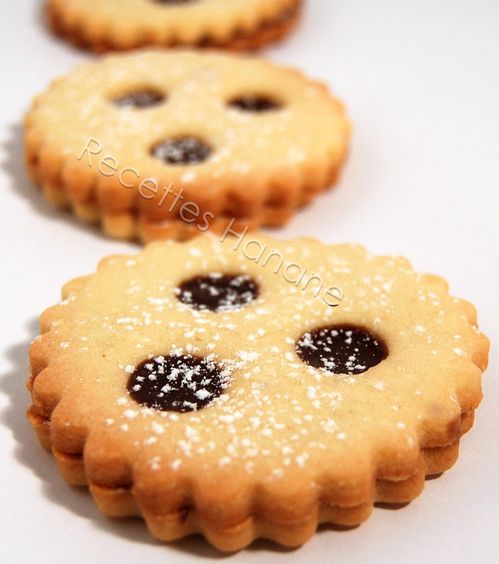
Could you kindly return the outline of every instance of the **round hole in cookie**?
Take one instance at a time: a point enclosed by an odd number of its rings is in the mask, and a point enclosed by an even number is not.
[[[168,356],[157,356],[143,362],[137,366],[127,382],[127,388],[130,395],[137,403],[161,411],[172,411],[184,413],[198,410],[208,406],[211,402],[222,394],[228,385],[229,379],[228,373],[214,361],[207,358],[188,355],[170,355]]]
[[[128,108],[143,109],[159,105],[164,102],[166,98],[165,94],[154,88],[139,88],[117,96],[113,98],[113,104],[121,108]]]
[[[233,98],[228,102],[228,106],[235,109],[246,112],[261,113],[278,110],[282,108],[282,103],[271,96],[258,94],[245,94]]]
[[[200,1],[198,0],[151,0],[153,3],[166,5],[167,6],[181,6],[185,4],[190,4]]]
[[[251,276],[243,274],[232,275],[217,273],[210,274],[191,278],[181,283],[177,290],[178,298],[181,302],[197,310],[205,310],[216,312],[225,312],[243,308],[259,297],[259,286]]]
[[[370,331],[354,325],[334,325],[318,328],[304,333],[296,343],[296,351],[301,360],[314,367],[324,369],[334,374],[341,374],[354,375],[362,373],[379,364],[388,357],[388,350],[385,343]]]
[[[153,146],[151,150],[151,155],[169,165],[189,165],[202,163],[209,158],[213,151],[210,145],[209,145],[199,137],[187,135],[189,136],[178,136],[160,141]]]

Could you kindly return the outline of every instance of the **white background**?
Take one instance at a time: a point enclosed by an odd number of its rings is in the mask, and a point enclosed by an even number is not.
[[[407,255],[419,270],[438,273],[449,279],[453,293],[476,303],[482,327],[493,343],[499,341],[499,65],[499,3],[495,0],[377,0],[309,0],[305,18],[298,32],[268,54],[272,59],[301,67],[311,75],[324,80],[346,101],[355,127],[351,157],[339,186],[299,215],[278,236],[313,235],[328,242],[361,242],[375,252]],[[0,469],[1,475],[0,560],[7,563],[112,562],[201,562],[217,558],[217,554],[198,538],[164,547],[150,538],[142,521],[112,522],[99,514],[87,492],[70,489],[60,477],[50,456],[41,449],[23,416],[29,400],[25,389],[27,344],[36,334],[36,318],[43,309],[58,300],[60,286],[70,278],[92,271],[100,258],[111,253],[137,250],[137,246],[114,242],[51,208],[27,181],[23,168],[21,123],[33,95],[87,56],[51,37],[41,22],[40,2],[33,0],[1,1],[1,64],[0,112],[2,144],[0,179],[1,279],[1,344],[4,351],[0,373]],[[349,532],[322,530],[309,544],[297,551],[281,551],[263,541],[225,560],[233,562],[425,562],[499,562],[499,361],[493,346],[490,367],[484,378],[485,397],[472,433],[464,438],[459,463],[440,479],[428,482],[425,493],[409,506],[398,510],[376,509],[370,521]]]

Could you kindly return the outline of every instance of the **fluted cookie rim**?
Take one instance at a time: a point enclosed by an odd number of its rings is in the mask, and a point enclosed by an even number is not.
[[[127,177],[133,185],[133,191],[122,189],[115,178],[104,178],[97,168],[86,166],[88,155],[101,141],[90,137],[82,144],[80,158],[66,154],[59,141],[50,140],[52,134],[38,117],[40,109],[45,107],[44,97],[81,70],[91,70],[101,65],[128,64],[128,56],[134,61],[147,60],[164,56],[160,51],[146,50],[129,55],[111,55],[104,60],[81,64],[72,72],[57,80],[35,99],[24,120],[24,145],[26,166],[32,181],[40,188],[45,198],[59,208],[68,209],[85,223],[100,224],[105,233],[114,238],[148,242],[155,239],[170,238],[185,240],[200,233],[201,228],[180,218],[178,208],[166,218],[158,219],[152,203],[138,197],[139,183],[148,177],[147,165],[136,180],[131,174]],[[343,103],[331,94],[327,86],[319,81],[311,79],[295,68],[278,65],[262,59],[254,61],[229,55],[211,54],[198,54],[188,50],[183,50],[175,54],[164,54],[168,61],[176,57],[199,57],[200,64],[206,56],[225,63],[257,64],[267,71],[281,73],[307,88],[314,88],[336,120],[338,141],[329,141],[320,152],[290,164],[286,169],[266,170],[267,178],[264,182],[255,169],[245,177],[225,175],[220,189],[209,197],[211,181],[203,168],[196,170],[198,180],[185,188],[191,192],[187,200],[197,205],[198,194],[202,194],[203,208],[210,212],[209,228],[219,234],[234,220],[234,229],[284,226],[296,212],[309,204],[319,195],[335,185],[348,155],[351,126]],[[92,159],[102,158],[106,153],[105,145],[100,155]],[[172,190],[184,190],[182,186],[175,186]],[[126,168],[127,162],[120,162],[120,166]],[[205,165],[212,163],[208,157]],[[234,110],[227,108],[228,115]],[[141,109],[132,111],[149,112]]]
[[[104,513],[112,516],[143,515],[154,535],[163,540],[171,541],[196,532],[204,534],[210,542],[223,551],[239,550],[262,535],[286,546],[298,546],[310,538],[321,521],[351,527],[368,518],[374,504],[396,504],[409,502],[422,492],[425,477],[441,473],[452,466],[457,458],[460,438],[473,426],[474,412],[481,400],[480,375],[486,369],[489,344],[484,334],[476,332],[472,346],[467,347],[470,356],[465,359],[459,350],[458,358],[463,358],[469,372],[467,387],[456,390],[460,413],[448,414],[436,424],[441,414],[434,404],[420,425],[428,426],[419,445],[419,456],[410,461],[394,460],[392,451],[387,451],[385,458],[373,459],[371,469],[367,475],[352,477],[352,483],[346,490],[339,487],[330,490],[318,479],[310,492],[306,487],[300,494],[307,497],[311,512],[293,520],[286,512],[280,515],[272,503],[262,502],[257,484],[253,484],[249,496],[255,501],[250,512],[230,522],[215,522],[211,512],[205,513],[206,508],[196,506],[193,484],[182,482],[187,487],[186,496],[175,510],[162,513],[147,495],[141,483],[140,469],[136,468],[132,475],[122,476],[111,472],[97,480],[95,473],[90,477],[87,457],[86,438],[82,438],[82,447],[72,451],[61,449],[61,436],[69,432],[59,409],[56,420],[51,417],[62,397],[55,398],[51,390],[36,389],[35,401],[29,412],[29,418],[43,446],[53,451],[62,474],[68,482],[77,485],[88,485],[98,505]],[[48,370],[55,370],[63,377],[64,368],[51,365],[51,357],[55,354],[50,340],[51,326],[55,318],[55,308],[49,308],[41,318],[42,337],[35,340],[30,351],[32,374],[28,386],[33,393],[39,375]],[[471,328],[476,328],[476,310],[466,301],[454,299],[452,304]],[[419,281],[449,297],[445,282],[440,277],[422,274]],[[99,274],[93,274],[88,277],[77,279],[65,286],[63,295],[67,297],[83,289],[90,279]],[[190,243],[169,243],[175,245],[187,245],[187,249],[197,244],[195,240]],[[158,249],[166,243],[153,243],[148,249]],[[350,252],[364,255],[361,248],[352,248]],[[342,246],[323,246],[331,251]],[[67,444],[75,442],[73,436]],[[100,268],[106,268],[106,260]],[[431,424],[432,417],[438,418]],[[404,262],[404,268],[411,268]]]

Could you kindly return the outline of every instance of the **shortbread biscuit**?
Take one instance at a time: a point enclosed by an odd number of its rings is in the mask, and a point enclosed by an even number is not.
[[[51,449],[66,480],[73,485],[88,485],[99,508],[109,516],[141,515],[154,536],[167,542],[198,532],[223,551],[236,551],[261,536],[294,547],[310,539],[320,522],[353,527],[369,517],[374,503],[408,503],[423,490],[425,476],[447,471],[457,459],[460,437],[469,430],[481,398],[481,375],[487,364],[489,340],[478,331],[475,309],[468,303],[450,296],[444,279],[416,273],[405,259],[370,255],[359,246],[328,246],[309,239],[279,241],[246,233],[233,238],[206,234],[187,242],[156,241],[135,256],[115,256],[102,261],[96,274],[70,281],[63,290],[63,301],[41,316],[41,332],[30,348],[32,406],[28,414],[44,447]]]
[[[46,197],[57,205],[71,207],[77,216],[87,221],[100,222],[107,234],[115,237],[147,240],[167,237],[185,239],[209,229],[222,232],[232,219],[238,227],[278,226],[286,222],[296,210],[330,185],[338,174],[345,156],[350,126],[341,103],[332,97],[325,86],[307,79],[297,71],[278,67],[266,61],[229,55],[188,52],[143,52],[130,55],[115,55],[99,61],[84,64],[65,77],[53,83],[48,90],[37,98],[26,119],[25,138],[27,164],[34,182],[41,186]]]
[[[128,50],[146,46],[157,46],[168,47],[185,46],[239,50],[254,50],[282,39],[294,29],[300,18],[303,0],[65,0],[48,0],[47,4],[49,20],[54,31],[78,46],[100,52],[112,50]]]

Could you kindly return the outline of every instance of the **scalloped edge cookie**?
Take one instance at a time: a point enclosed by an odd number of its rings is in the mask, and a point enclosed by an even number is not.
[[[396,271],[424,289],[420,296],[424,308],[447,308],[451,325],[446,331],[457,331],[459,349],[452,338],[448,365],[457,371],[454,381],[446,374],[444,388],[405,418],[410,422],[419,412],[417,434],[404,435],[409,429],[397,422],[398,439],[388,433],[384,440],[384,446],[353,457],[353,462],[325,479],[302,471],[302,462],[285,475],[282,482],[254,484],[219,469],[213,477],[185,475],[173,464],[161,467],[161,472],[153,472],[149,460],[136,459],[134,464],[126,460],[118,442],[97,431],[92,432],[90,420],[85,423],[85,408],[80,412],[67,398],[73,394],[65,383],[72,360],[64,361],[64,354],[72,350],[63,327],[65,318],[73,323],[71,310],[90,285],[103,275],[112,281],[146,261],[165,264],[169,253],[175,252],[177,259],[185,254],[195,261],[218,251],[218,246],[226,245],[220,256],[229,256],[228,268],[233,270],[249,259],[243,247],[236,247],[238,258],[233,258],[235,242],[206,235],[186,243],[157,242],[147,246],[139,255],[110,257],[101,262],[97,273],[71,281],[63,289],[64,304],[49,308],[40,318],[40,335],[32,344],[30,350],[31,375],[28,384],[34,402],[27,414],[42,445],[53,453],[62,474],[71,485],[88,486],[100,510],[111,517],[142,516],[154,536],[166,542],[201,532],[217,549],[236,552],[261,536],[290,547],[300,546],[314,535],[319,522],[349,527],[357,525],[369,517],[374,504],[398,504],[410,502],[423,491],[425,477],[442,473],[457,461],[460,439],[473,425],[475,411],[481,400],[481,375],[487,365],[489,341],[478,329],[475,308],[466,301],[449,296],[446,282],[438,276],[416,274],[405,258],[373,257],[360,247],[344,245],[325,246],[308,239],[280,242],[262,237],[258,239],[267,249],[294,252],[293,261],[312,255],[327,257],[340,273],[353,264],[371,264],[373,278],[361,283],[379,299],[379,292],[390,292],[390,282],[382,277]],[[429,347],[436,347],[443,355],[446,350],[438,335],[428,334],[423,326],[416,325],[413,338],[428,338]],[[219,323],[213,315],[229,316],[222,319],[244,320],[229,314],[198,314],[195,318]],[[383,372],[377,372],[373,387],[383,393]],[[262,282],[279,285],[275,274],[270,273]],[[453,390],[450,399],[443,400],[449,385]],[[306,302],[313,305],[315,317],[321,310],[315,302]],[[139,282],[130,275],[136,293]],[[85,337],[85,348],[92,346],[91,339]],[[257,273],[257,266],[253,265],[248,272]],[[121,401],[124,410],[129,411],[125,401]],[[90,298],[98,287],[93,285]],[[380,286],[371,287],[377,279]],[[424,305],[428,299],[435,303]]]
[[[32,181],[40,187],[46,199],[58,207],[71,209],[77,217],[87,223],[99,224],[107,235],[121,239],[137,239],[144,242],[167,238],[185,240],[208,229],[221,234],[230,226],[235,230],[282,226],[292,218],[295,212],[336,183],[347,156],[351,127],[343,103],[333,96],[325,84],[308,78],[301,71],[271,63],[265,60],[215,53],[199,53],[190,51],[166,52],[148,50],[131,54],[112,55],[95,62],[85,63],[52,83],[47,90],[36,98],[25,118],[24,140],[26,165]],[[290,109],[282,109],[289,118],[270,112],[250,118],[234,114],[234,110],[219,108],[217,116],[203,124],[190,124],[191,117],[181,118],[179,128],[215,130],[222,151],[231,150],[233,136],[240,145],[247,131],[254,137],[264,130],[266,147],[271,149],[273,136],[284,154],[290,156],[277,162],[262,162],[256,151],[238,148],[233,164],[241,165],[241,170],[233,168],[228,158],[221,163],[209,160],[199,166],[163,167],[152,172],[147,149],[139,162],[130,163],[108,147],[109,133],[100,138],[98,120],[109,120],[114,111],[107,99],[93,113],[94,129],[86,128],[85,139],[78,147],[66,148],[64,139],[69,136],[61,128],[68,127],[56,115],[69,101],[74,104],[75,76],[88,81],[106,71],[108,77],[114,68],[118,77],[125,67],[132,69],[125,82],[133,86],[135,71],[152,72],[160,63],[173,65],[181,61],[192,62],[191,66],[242,69],[254,74],[250,81],[262,82],[256,74],[275,75],[279,81],[296,90],[288,93],[280,83],[269,86],[270,95],[289,98]],[[180,216],[181,201],[171,214],[166,212],[172,198],[165,200],[163,188],[170,186],[173,194],[183,191],[186,200],[202,209],[198,221],[184,221]],[[300,139],[302,127],[311,128],[310,109],[319,106],[325,125],[316,124],[313,142]],[[141,183],[150,178],[156,179],[159,189],[152,197],[142,195]],[[113,175],[101,169],[103,161],[112,157],[120,166]],[[198,67],[198,78],[183,79],[178,88],[187,88],[191,79],[203,84],[208,70],[201,72]],[[94,79],[102,90],[100,97],[109,96],[108,89],[117,87]],[[135,168],[140,174],[127,174],[127,188],[119,179],[119,173]],[[145,132],[150,113],[164,110],[154,108],[143,110]],[[228,77],[221,76],[217,88],[223,90]],[[94,156],[94,151],[102,140],[101,152]],[[219,166],[225,167],[223,173],[215,178]],[[77,111],[68,106],[64,115]],[[286,138],[288,128],[296,138]],[[129,119],[136,118],[125,108]],[[274,130],[274,123],[285,132]],[[118,120],[115,127],[124,127]]]

